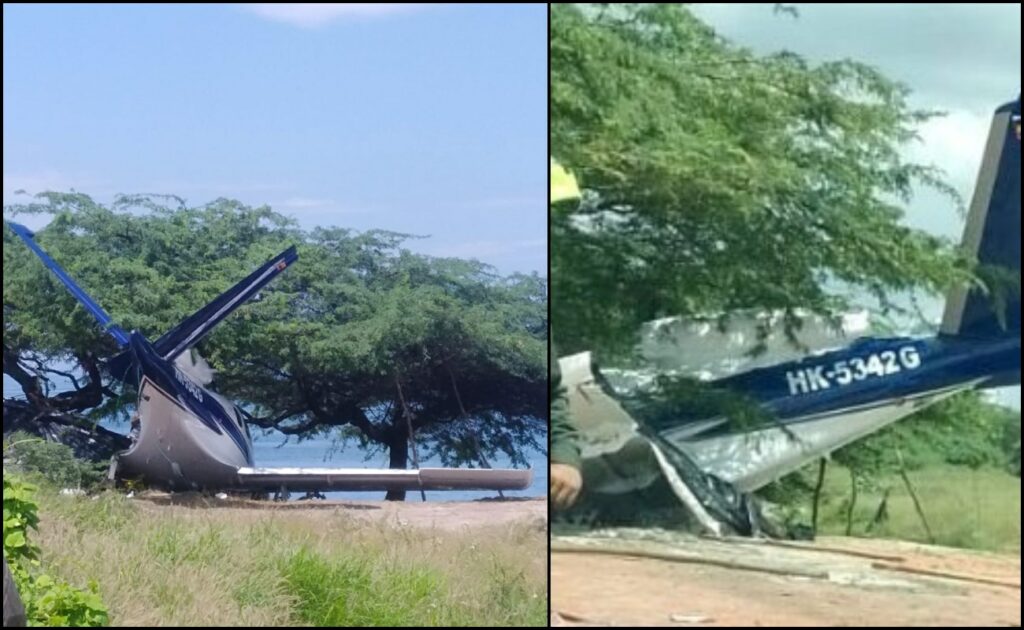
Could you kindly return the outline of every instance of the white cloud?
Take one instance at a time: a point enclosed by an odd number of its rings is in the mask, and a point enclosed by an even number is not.
[[[521,196],[487,197],[468,201],[460,201],[454,204],[460,208],[466,208],[480,210],[521,210],[533,208],[546,208],[546,199],[542,195],[532,196],[525,195]]]
[[[54,171],[47,171],[35,173],[3,173],[3,201],[5,205],[13,203],[26,203],[30,201],[30,195],[49,190],[65,190],[66,181],[62,176]]]
[[[218,180],[200,180],[195,178],[185,179],[171,179],[161,178],[147,181],[139,185],[134,185],[127,190],[138,190],[181,195],[205,202],[220,196],[230,198],[237,198],[244,195],[252,196],[258,198],[258,203],[262,203],[268,193],[286,194],[294,187],[290,183],[267,181],[253,182]]]
[[[376,3],[305,3],[283,4],[260,3],[245,5],[247,10],[263,18],[305,28],[314,28],[341,20],[375,18],[407,13],[425,6],[413,3],[396,3],[392,4]]]
[[[92,195],[96,194],[97,188],[101,188],[105,192],[107,187],[101,182],[90,176],[84,175],[71,175],[50,169],[31,172],[3,172],[3,205],[32,202],[32,196],[38,193],[51,191],[56,192],[69,192],[73,189],[79,192]]]
[[[440,244],[427,248],[425,252],[433,256],[482,260],[547,247],[547,239],[525,239],[527,240],[505,241],[482,240],[452,244]]]
[[[1021,409],[1021,390],[1020,386],[998,390],[998,398],[1001,403],[1012,408],[1019,410]]]
[[[303,227],[338,225],[339,217],[345,216],[369,214],[381,215],[387,211],[381,206],[374,206],[355,203],[344,203],[332,199],[300,196],[296,195],[277,201],[268,202],[274,210],[298,220]]]
[[[961,3],[939,4],[881,3],[798,3],[800,17],[772,16],[772,4],[693,4],[694,12],[714,26],[723,36],[760,53],[791,50],[816,61],[852,58],[881,68],[887,76],[903,81],[914,89],[913,104],[917,105],[991,110],[1016,96],[1021,72],[1021,3]]]
[[[319,208],[332,205],[335,203],[328,199],[322,199],[299,197],[291,197],[277,204],[282,207],[294,209],[304,209]]]
[[[946,116],[931,119],[918,129],[922,141],[912,145],[908,150],[908,157],[916,162],[935,165],[945,171],[950,181],[967,200],[972,194],[981,160],[990,130],[992,114],[958,110],[949,112]]]

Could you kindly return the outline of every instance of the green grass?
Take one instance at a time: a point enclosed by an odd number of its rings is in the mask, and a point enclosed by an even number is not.
[[[354,625],[543,626],[547,624],[546,533],[526,524],[479,527],[460,531],[444,531],[360,520],[339,509],[275,510],[244,508],[164,506],[129,500],[114,492],[92,497],[63,496],[43,487],[38,494],[41,522],[35,538],[51,571],[78,585],[96,579],[113,625],[234,625],[265,626],[298,625],[327,626]]]
[[[1021,536],[1021,480],[1000,470],[988,469],[973,470],[961,467],[938,466],[908,473],[937,544],[957,547],[998,551],[1019,551]],[[855,508],[853,534],[927,542],[928,536],[916,512],[911,498],[899,476],[882,479],[879,488],[868,491],[860,490]],[[832,464],[828,471],[823,497],[820,529],[823,534],[843,535],[846,528],[846,509],[850,494],[848,471]],[[886,485],[893,487],[888,500],[889,518],[868,534],[866,529],[876,513]]]
[[[283,571],[288,591],[296,597],[298,615],[304,622],[324,626],[470,625],[473,620],[454,607],[438,605],[449,599],[445,581],[439,572],[420,566],[398,566],[376,563],[370,558],[358,552],[353,552],[327,560],[307,547],[297,552],[284,563]]]

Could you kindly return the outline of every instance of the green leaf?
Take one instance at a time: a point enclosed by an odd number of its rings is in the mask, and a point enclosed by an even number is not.
[[[14,531],[5,535],[4,544],[6,548],[16,548],[26,546],[26,541],[25,536],[23,531]]]

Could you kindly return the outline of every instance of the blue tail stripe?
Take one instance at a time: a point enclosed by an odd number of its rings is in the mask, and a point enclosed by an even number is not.
[[[994,297],[976,288],[964,294],[962,289],[954,292],[949,298],[943,324],[943,333],[954,336],[983,339],[1020,335],[1021,319],[1020,288],[1021,253],[1021,167],[1020,98],[1015,102],[1005,105],[997,110],[988,142],[964,237],[964,246],[970,254],[976,255]]]
[[[154,349],[165,359],[172,360],[183,351],[195,345],[218,324],[291,264],[297,260],[297,249],[293,246],[279,254],[222,294],[177,325],[154,342]]]
[[[57,277],[74,297],[91,313],[101,325],[103,329],[115,339],[121,347],[127,347],[129,343],[129,337],[124,330],[114,323],[111,317],[82,289],[75,283],[59,265],[42,250],[34,240],[34,234],[22,225],[12,222],[8,224],[11,228]]]

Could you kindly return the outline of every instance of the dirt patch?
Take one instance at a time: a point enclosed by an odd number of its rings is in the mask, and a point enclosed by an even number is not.
[[[551,563],[552,625],[758,626],[1020,626],[1020,558],[877,540],[822,539],[814,545],[780,546],[738,542],[629,540],[629,536],[599,541],[556,537]]]
[[[524,522],[545,532],[547,528],[547,498],[518,498],[514,499],[458,502],[445,502],[345,500],[323,500],[278,502],[232,497],[221,499],[197,493],[168,493],[148,492],[135,497],[135,502],[144,509],[157,510],[205,510],[210,509],[235,511],[244,519],[244,513],[250,513],[249,518],[258,519],[260,515],[269,512],[284,512],[290,514],[306,514],[309,519],[329,519],[335,514],[403,527],[433,528],[447,530],[511,524]]]

